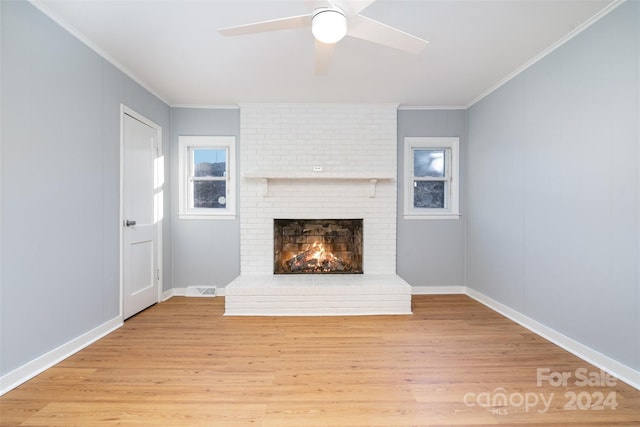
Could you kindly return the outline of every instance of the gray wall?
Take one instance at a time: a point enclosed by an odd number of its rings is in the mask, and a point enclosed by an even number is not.
[[[591,27],[475,105],[468,112],[468,286],[632,368],[640,369],[640,347],[639,214],[640,198],[639,123],[640,1],[625,3]]]
[[[467,149],[465,130],[466,110],[399,110],[397,119],[398,133],[398,179],[397,274],[413,286],[465,286],[465,235],[466,213],[466,172],[464,167]],[[402,182],[404,174],[404,138],[409,136],[446,137],[460,137],[460,162],[461,168],[460,205],[461,217],[456,220],[432,219],[403,219],[404,189]]]
[[[236,136],[236,159],[240,160],[240,109],[172,108],[171,171],[172,201],[171,218],[173,230],[172,243],[173,267],[173,287],[180,288],[191,286],[211,286],[224,287],[240,274],[240,230],[239,219],[229,220],[212,220],[178,219],[178,137],[182,135],[201,136]],[[235,178],[239,179],[239,165],[235,167]],[[236,191],[241,187],[236,184]],[[237,205],[237,212],[241,211]]]
[[[120,102],[125,104],[163,126],[165,149],[169,148],[170,109],[162,103],[25,1],[1,1],[2,73],[1,207],[0,358],[0,376],[119,316],[119,188]],[[168,223],[164,233],[170,235]]]

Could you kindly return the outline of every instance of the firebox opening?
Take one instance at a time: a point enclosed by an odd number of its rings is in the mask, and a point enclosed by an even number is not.
[[[274,219],[274,274],[363,274],[362,256],[363,238],[362,228],[364,223],[362,219]]]

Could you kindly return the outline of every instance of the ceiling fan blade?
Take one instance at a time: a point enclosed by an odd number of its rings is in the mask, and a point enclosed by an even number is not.
[[[416,54],[423,50],[427,46],[428,41],[412,35],[398,29],[360,15],[350,17],[347,35],[397,49]]]
[[[358,14],[365,9],[370,5],[376,1],[374,0],[342,0],[345,4],[346,12],[351,15],[355,15]]]
[[[328,73],[329,67],[333,54],[336,44],[326,44],[315,40],[315,75],[327,75]]]
[[[310,14],[258,22],[254,23],[219,29],[218,32],[225,36],[235,36],[283,30],[292,29],[297,29],[311,26],[312,15]]]

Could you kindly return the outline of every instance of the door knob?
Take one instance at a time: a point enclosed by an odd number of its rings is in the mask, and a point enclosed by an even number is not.
[[[136,221],[134,220],[126,220],[125,222],[125,226],[130,227],[130,226],[134,226],[136,225]]]

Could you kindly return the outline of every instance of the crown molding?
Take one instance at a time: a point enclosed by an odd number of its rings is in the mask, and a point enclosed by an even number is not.
[[[568,42],[605,16],[627,1],[628,0],[614,0],[614,1],[576,28],[559,40],[544,50],[539,54],[521,66],[501,80],[496,84],[483,92],[467,104],[465,108],[469,108],[477,103],[510,81],[547,56]]]
[[[468,106],[464,105],[455,105],[433,106],[424,106],[404,105],[399,105],[398,110],[404,110],[408,111],[415,110],[466,110]]]
[[[231,105],[233,104],[225,105],[210,105],[188,104],[171,104],[170,107],[173,108],[183,108],[206,109],[220,109],[239,110],[241,105]]]
[[[31,4],[59,25],[65,30],[100,56],[104,60],[108,62],[131,79],[168,106],[172,104],[156,90],[148,85],[134,73],[112,57],[105,51],[96,45],[73,26],[61,18],[54,12],[41,0],[28,0]]]

